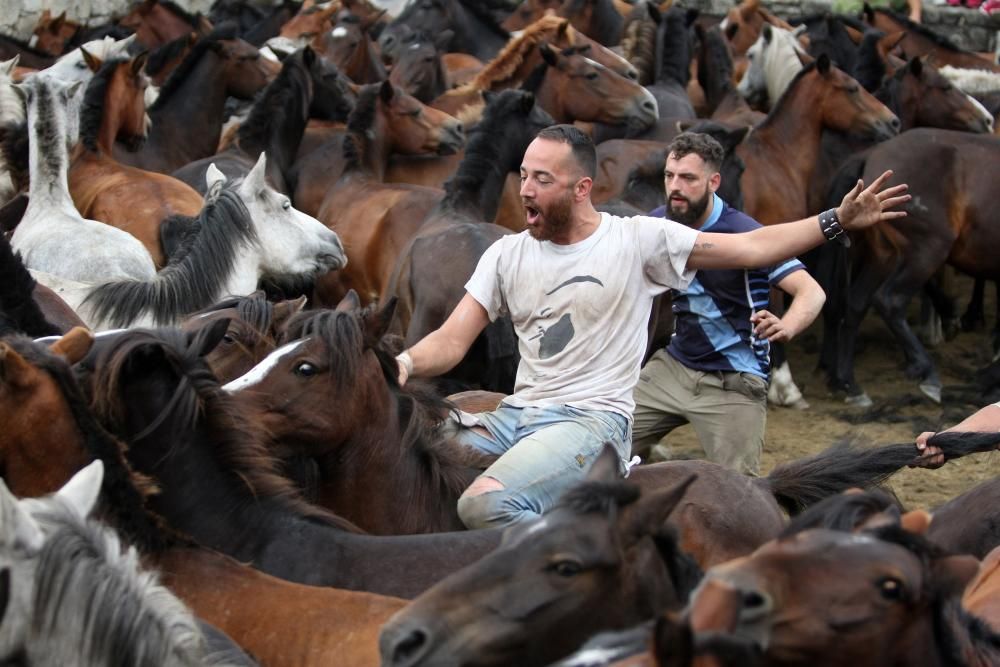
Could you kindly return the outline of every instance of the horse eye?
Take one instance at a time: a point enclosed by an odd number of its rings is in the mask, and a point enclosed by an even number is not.
[[[282,204],[282,208],[285,210],[289,210],[292,206],[290,200],[285,199]]]
[[[235,338],[231,335],[227,333],[223,336],[222,341],[224,343],[228,345],[234,344],[235,342]]]
[[[589,80],[594,80],[598,79],[598,74],[595,72],[589,72],[585,77]]]
[[[898,601],[903,598],[904,590],[903,584],[897,578],[887,577],[880,581],[878,585],[883,598],[893,601]]]
[[[571,577],[579,574],[582,570],[582,566],[578,562],[570,560],[562,560],[553,564],[551,568],[556,574],[562,577]]]
[[[417,109],[407,114],[415,118],[420,116],[421,114],[421,109]]]
[[[312,364],[308,362],[303,362],[295,366],[294,371],[295,374],[301,377],[311,377],[317,374],[317,368]]]

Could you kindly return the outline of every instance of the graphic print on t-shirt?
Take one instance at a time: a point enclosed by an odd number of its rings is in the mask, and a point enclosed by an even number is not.
[[[563,313],[555,323],[546,328],[539,326],[538,331],[530,340],[539,339],[539,358],[544,359],[550,358],[565,349],[575,334],[575,330],[570,313]],[[598,279],[589,275],[580,275],[566,280],[550,291],[545,292],[546,296],[550,296],[561,289],[571,284],[589,282],[594,283],[603,288],[604,284]],[[547,317],[552,314],[550,308],[546,307],[539,313],[539,317]]]

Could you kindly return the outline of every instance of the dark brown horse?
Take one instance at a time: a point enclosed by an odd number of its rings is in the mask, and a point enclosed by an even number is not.
[[[416,31],[421,31],[427,34],[437,34],[450,29],[454,35],[446,50],[470,54],[485,63],[497,55],[509,38],[507,31],[501,28],[488,10],[487,3],[468,0],[426,0],[422,2],[408,3],[392,24],[405,24]]]
[[[755,126],[765,118],[764,114],[753,110],[737,90],[733,82],[733,62],[728,43],[718,28],[706,30],[696,23],[695,30],[699,37],[699,46],[697,56],[697,78],[705,95],[706,111],[713,120],[738,125]]]
[[[995,478],[982,483],[933,510],[931,523],[926,535],[929,540],[952,553],[963,553],[985,558],[989,552],[1000,546],[1000,504],[996,501],[1000,495],[1000,478]]]
[[[257,422],[223,391],[202,356],[216,345],[226,330],[226,322],[220,321],[192,336],[166,329],[155,332],[135,330],[100,339],[77,369],[85,381],[99,418],[127,443],[127,459],[138,471],[155,479],[161,493],[149,499],[149,506],[174,526],[205,546],[219,550],[268,574],[296,582],[411,597],[495,547],[500,536],[494,531],[468,531],[460,533],[390,538],[362,535],[351,524],[304,502],[277,470],[277,463],[263,448],[265,433]]]
[[[330,655],[337,655],[350,664],[373,665],[377,663],[377,629],[402,605],[402,601],[377,595],[306,586],[277,579],[183,538],[145,508],[145,498],[152,490],[147,479],[129,470],[117,441],[95,421],[67,365],[86,354],[93,339],[81,328],[56,341],[48,351],[23,339],[0,343],[0,397],[0,412],[8,426],[0,437],[0,464],[6,484],[20,496],[36,496],[51,493],[91,460],[101,459],[105,471],[102,491],[103,517],[122,534],[123,540],[141,550],[145,563],[160,570],[162,581],[203,620],[224,631],[246,650],[267,665],[329,665]]]
[[[328,190],[319,209],[318,218],[342,237],[349,258],[348,265],[338,275],[329,275],[318,281],[315,295],[318,302],[329,306],[338,303],[348,289],[355,289],[365,304],[378,300],[388,288],[397,259],[430,210],[440,200],[440,190],[401,184],[387,184],[383,182],[390,145],[419,141],[427,152],[449,153],[458,149],[465,138],[458,121],[440,122],[448,116],[439,111],[427,108],[386,82],[365,86],[359,94],[357,105],[351,115],[342,148],[345,165],[343,174]],[[396,109],[409,106],[411,118],[400,117]],[[391,124],[387,119],[393,115],[399,116]]]
[[[162,87],[155,103],[149,110],[152,125],[147,139],[138,151],[131,151],[119,142],[115,147],[115,157],[122,163],[157,172],[169,173],[193,161],[214,154],[219,143],[227,96],[249,101],[275,77],[280,69],[279,65],[261,57],[256,48],[237,38],[232,28],[223,27],[198,41],[187,54]]]
[[[159,233],[161,221],[171,216],[196,216],[203,206],[203,200],[200,194],[185,184],[169,176],[124,165],[115,160],[112,153],[116,137],[120,135],[142,138],[149,127],[144,104],[145,76],[141,72],[146,57],[141,55],[134,59],[114,59],[104,63],[86,54],[88,64],[96,73],[88,86],[81,115],[81,142],[74,151],[69,171],[69,187],[75,206],[84,217],[103,222],[128,232],[140,240],[149,252],[158,268],[166,264]]]
[[[225,383],[242,376],[277,347],[277,340],[287,321],[305,306],[305,297],[273,303],[268,301],[262,290],[246,296],[231,297],[187,318],[180,326],[185,331],[195,331],[218,320],[228,319],[229,323],[225,334],[218,345],[204,358],[220,382]]]
[[[445,659],[456,665],[477,664],[543,666],[570,653],[596,632],[622,629],[653,617],[658,611],[681,608],[702,574],[699,568],[679,550],[674,535],[662,528],[664,519],[681,500],[693,477],[654,493],[641,495],[637,486],[618,480],[616,455],[608,448],[589,471],[586,481],[569,490],[551,511],[535,523],[510,529],[498,550],[435,585],[392,619],[381,632],[380,643],[384,667],[415,667],[439,664]]]
[[[622,41],[624,22],[625,17],[632,11],[632,5],[626,2],[617,2],[613,0],[564,0],[557,11],[558,15],[569,19],[577,30],[603,45],[610,47],[618,45]]]
[[[331,30],[324,31],[314,38],[311,44],[318,54],[335,65],[352,81],[359,84],[374,83],[382,81],[387,75],[376,46],[369,33],[379,17],[364,21],[357,16],[347,12],[341,12]]]
[[[859,667],[895,664],[918,667],[957,664],[982,667],[1000,662],[1000,637],[962,609],[960,599],[965,585],[976,572],[978,561],[968,556],[944,556],[924,540],[893,525],[873,532],[857,534],[815,528],[766,544],[749,557],[716,567],[706,573],[705,580],[691,601],[691,615],[706,620],[695,624],[695,632],[722,631],[753,640],[763,649],[766,665],[855,665]]]
[[[211,31],[212,25],[204,16],[187,12],[170,0],[142,0],[133,6],[127,15],[119,21],[119,25],[135,32],[138,42],[148,49],[154,49],[193,31],[200,35],[206,35]]]
[[[391,65],[389,81],[422,102],[427,104],[451,88],[448,73],[442,63],[443,46],[451,36],[448,30],[439,35],[429,36],[414,32],[402,41],[402,46]]]

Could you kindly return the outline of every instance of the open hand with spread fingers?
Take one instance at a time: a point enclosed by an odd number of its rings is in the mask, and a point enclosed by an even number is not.
[[[905,183],[881,189],[884,184],[893,174],[889,169],[877,178],[866,188],[860,178],[852,190],[845,196],[837,210],[837,216],[843,228],[847,230],[860,230],[880,222],[906,217],[906,211],[894,210],[912,198],[907,192],[908,187]]]

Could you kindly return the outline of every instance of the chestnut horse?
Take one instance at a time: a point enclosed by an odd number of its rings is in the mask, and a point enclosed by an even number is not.
[[[144,138],[148,130],[149,121],[144,105],[145,76],[141,71],[146,57],[141,55],[132,60],[115,58],[104,63],[87,56],[88,65],[96,72],[88,86],[81,115],[81,143],[74,151],[69,173],[69,187],[76,207],[84,217],[95,219],[128,232],[140,240],[159,267],[166,265],[166,258],[161,248],[159,234],[160,222],[173,215],[196,216],[203,206],[202,197],[196,191],[172,177],[124,165],[115,160],[112,153],[115,139],[120,133]]]
[[[456,140],[464,137],[457,121],[440,124],[433,123],[443,113],[427,108],[425,112],[419,102],[397,90],[387,81],[380,84],[372,84],[361,88],[356,106],[350,117],[342,148],[345,165],[343,174],[328,190],[319,209],[318,218],[342,237],[348,253],[348,265],[340,274],[322,279],[317,285],[315,295],[319,304],[336,305],[349,288],[355,289],[365,304],[378,300],[387,290],[398,257],[432,208],[440,199],[440,190],[409,185],[383,183],[390,144],[422,139],[425,150],[455,151],[460,145]],[[390,120],[400,107],[409,107],[417,117]],[[430,127],[420,116],[430,116]],[[437,126],[436,134],[426,131]]]
[[[585,480],[572,488],[537,522],[509,529],[499,549],[437,584],[398,613],[381,631],[380,644],[384,667],[433,665],[449,659],[454,664],[501,664],[542,667],[570,653],[596,632],[625,628],[650,618],[664,610],[682,608],[701,576],[701,570],[678,547],[674,533],[663,529],[663,521],[681,501],[695,477],[691,476],[654,493],[642,494],[636,485],[618,480],[617,457],[609,446],[593,465]]]
[[[359,84],[374,83],[382,81],[387,75],[374,42],[369,33],[380,15],[364,21],[357,16],[342,11],[331,30],[323,31],[312,40],[311,45],[319,55],[335,65],[352,81]]]
[[[48,349],[18,338],[0,342],[0,385],[3,389],[0,411],[9,427],[0,434],[0,464],[6,484],[18,495],[30,497],[51,493],[91,460],[102,460],[105,472],[102,490],[103,518],[121,532],[124,540],[142,551],[145,562],[161,571],[162,582],[202,619],[221,629],[264,664],[287,667],[328,665],[332,654],[343,658],[348,664],[377,665],[377,633],[380,626],[403,605],[401,601],[377,595],[306,586],[277,579],[181,537],[147,509],[145,497],[152,491],[149,480],[127,468],[120,445],[94,418],[68,365],[85,355],[93,339],[80,328],[63,337]]]
[[[967,556],[946,556],[918,536],[892,525],[872,532],[852,533],[813,528],[766,544],[751,555],[709,570],[690,604],[690,615],[702,621],[694,625],[695,632],[721,631],[750,639],[762,648],[766,665],[813,665],[819,667],[848,664],[863,667],[897,664],[918,667],[957,664],[981,667],[1000,663],[1000,636],[961,607],[961,595],[966,584],[976,572],[977,560]]]
[[[85,378],[97,416],[127,443],[127,459],[140,472],[154,478],[161,492],[148,500],[151,509],[206,547],[218,549],[269,574],[296,582],[411,597],[493,548],[500,538],[497,531],[468,531],[459,533],[389,538],[357,534],[352,524],[303,502],[287,479],[277,474],[277,462],[264,451],[262,427],[221,388],[202,356],[215,346],[227,329],[222,320],[192,336],[166,328],[155,332],[133,330],[101,338],[76,370]]]
[[[68,45],[77,35],[81,28],[80,24],[67,19],[65,9],[57,16],[53,16],[49,9],[44,8],[32,32],[35,38],[34,47],[56,57],[65,53]]]

